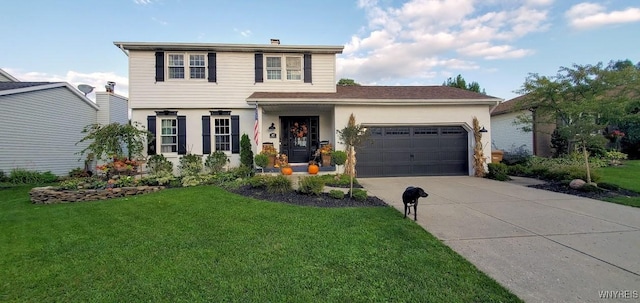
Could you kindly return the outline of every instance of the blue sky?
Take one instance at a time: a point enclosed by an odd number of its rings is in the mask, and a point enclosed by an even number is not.
[[[477,81],[488,94],[509,100],[514,97],[529,73],[554,76],[559,67],[575,64],[590,64],[628,58],[636,64],[640,59],[640,1],[624,0],[594,1],[543,0],[349,0],[286,1],[282,0],[259,1],[183,0],[115,0],[111,1],[81,0],[54,1],[44,0],[25,0],[3,3],[0,27],[4,29],[0,47],[0,67],[22,81],[65,81],[75,85],[87,83],[103,91],[107,81],[116,81],[116,93],[128,96],[128,60],[124,53],[113,45],[113,41],[144,42],[188,42],[268,44],[270,38],[279,38],[283,44],[304,45],[344,45],[346,50],[337,59],[337,78],[351,78],[362,84],[375,85],[441,85],[447,78],[461,74],[468,82]]]

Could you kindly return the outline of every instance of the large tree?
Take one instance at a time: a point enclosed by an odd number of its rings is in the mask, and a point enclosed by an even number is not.
[[[360,86],[360,84],[356,82],[355,81],[355,80],[347,78],[342,78],[338,81],[337,85],[340,86]]]
[[[453,78],[449,77],[442,85],[445,86],[454,87],[463,89],[476,92],[479,93],[486,94],[485,90],[483,89],[481,90],[479,83],[474,81],[468,84],[467,83],[465,79],[459,74],[457,77]]]
[[[566,142],[568,148],[579,146],[593,147],[603,146],[603,137],[594,135],[601,132],[608,126],[615,126],[638,120],[638,113],[634,113],[634,109],[640,109],[638,101],[639,92],[640,71],[632,63],[623,61],[612,61],[606,67],[601,63],[593,65],[579,65],[575,64],[570,67],[560,67],[556,76],[543,76],[534,73],[529,75],[519,92],[525,96],[519,106],[524,109],[529,109],[535,111],[536,123],[557,123],[555,135],[559,142]],[[531,117],[520,116],[520,123],[531,126]]]

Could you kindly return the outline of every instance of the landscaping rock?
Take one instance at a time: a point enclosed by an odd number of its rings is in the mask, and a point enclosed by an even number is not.
[[[46,187],[38,187],[34,188],[29,192],[30,198],[33,204],[44,204],[63,203],[89,201],[102,200],[148,193],[155,192],[165,188],[162,186],[148,186],[128,187],[108,189],[91,189],[69,190],[58,190],[56,187],[48,186]]]
[[[573,189],[579,189],[583,187],[586,183],[584,180],[579,179],[575,179],[570,182],[569,187]]]

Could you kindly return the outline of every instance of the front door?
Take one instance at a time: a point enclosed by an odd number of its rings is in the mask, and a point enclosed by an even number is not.
[[[281,130],[282,132],[281,151],[287,155],[290,163],[305,163],[309,161],[312,153],[314,152],[317,147],[318,128],[317,125],[317,117],[302,116],[292,117],[287,117],[281,116]]]

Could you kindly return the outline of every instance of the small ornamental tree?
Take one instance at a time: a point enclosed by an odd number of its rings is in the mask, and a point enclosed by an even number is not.
[[[340,142],[346,145],[347,153],[347,158],[345,164],[345,173],[350,176],[350,197],[353,197],[353,180],[356,174],[355,164],[356,166],[356,148],[361,146],[368,138],[368,134],[365,127],[355,123],[355,117],[352,112],[349,118],[348,125],[341,130],[337,130]]]
[[[107,125],[93,124],[86,126],[81,132],[87,135],[75,144],[87,141],[91,141],[91,143],[79,153],[83,154],[89,151],[98,160],[104,160],[114,158],[127,158],[131,159],[137,157],[141,157],[144,149],[144,142],[152,135],[142,127],[139,123],[135,122],[135,124],[126,124],[112,123]]]
[[[253,152],[251,146],[251,142],[247,134],[243,134],[241,137],[240,144],[240,159],[241,165],[250,168],[254,167],[253,166]]]

